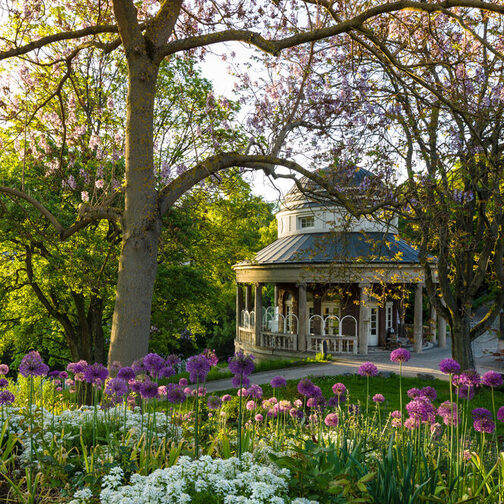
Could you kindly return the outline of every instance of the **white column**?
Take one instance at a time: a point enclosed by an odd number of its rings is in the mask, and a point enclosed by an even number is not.
[[[256,283],[255,286],[254,307],[255,315],[255,345],[260,347],[261,342],[262,320],[262,293],[263,283]]]
[[[241,284],[236,283],[236,338],[239,342],[240,338],[239,329],[241,322],[241,313],[243,309],[243,290]]]
[[[436,332],[437,324],[437,313],[433,305],[431,305],[430,314],[430,321],[429,323],[431,336],[431,340],[434,344],[437,343],[437,336]]]
[[[297,344],[298,342],[297,350],[301,352],[306,352],[307,319],[307,301],[306,284],[298,284],[298,313]]]
[[[441,316],[439,316],[438,321],[438,335],[439,339],[438,346],[442,348],[446,347],[446,320]]]
[[[364,283],[359,284],[360,289],[359,312],[359,335],[358,348],[359,354],[368,355],[368,340],[370,316],[369,313],[369,299],[367,291],[370,287],[370,284]]]
[[[422,296],[423,284],[417,283],[415,288],[414,311],[414,326],[413,330],[414,342],[414,352],[421,352],[422,350],[423,331],[422,310]]]

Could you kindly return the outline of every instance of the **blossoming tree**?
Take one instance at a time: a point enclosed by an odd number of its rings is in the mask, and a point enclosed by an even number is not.
[[[352,211],[357,211],[342,193],[329,186],[324,179],[285,156],[281,158],[279,147],[295,124],[289,123],[266,149],[256,151],[239,146],[235,148],[227,142],[193,161],[189,166],[168,183],[158,184],[155,169],[154,125],[159,69],[163,61],[177,54],[198,51],[203,55],[210,46],[224,42],[242,42],[277,57],[290,48],[324,41],[321,47],[313,45],[318,53],[345,34],[361,34],[372,46],[374,30],[380,31],[383,21],[398,12],[409,9],[458,15],[462,21],[476,8],[489,13],[504,13],[504,5],[476,0],[452,0],[436,3],[401,0],[395,2],[344,0],[333,3],[305,1],[289,4],[256,1],[242,2],[225,1],[220,4],[204,0],[143,1],[121,0],[90,2],[83,0],[69,5],[63,1],[46,3],[41,0],[10,2],[2,16],[8,20],[3,28],[0,60],[5,62],[4,70],[27,61],[26,78],[31,78],[30,67],[35,67],[45,75],[45,81],[38,73],[34,83],[42,103],[52,103],[60,109],[53,129],[60,155],[51,163],[50,171],[64,170],[68,163],[65,152],[67,128],[72,122],[67,115],[62,89],[67,82],[77,89],[79,82],[72,81],[72,66],[80,58],[93,64],[90,58],[118,52],[120,61],[127,66],[127,82],[125,144],[124,210],[118,212],[112,205],[122,191],[113,191],[97,205],[83,204],[73,222],[63,222],[51,212],[25,187],[0,187],[2,192],[29,203],[45,216],[63,240],[101,218],[122,225],[122,243],[109,357],[110,361],[118,360],[125,364],[147,352],[152,294],[156,272],[158,243],[164,214],[184,193],[209,176],[227,168],[236,166],[262,170],[273,177],[294,175],[279,173],[276,168],[281,166],[305,175],[329,189],[332,195]],[[112,143],[115,135],[96,130],[92,140],[96,149],[105,136]],[[25,124],[31,121],[30,113],[25,112]]]

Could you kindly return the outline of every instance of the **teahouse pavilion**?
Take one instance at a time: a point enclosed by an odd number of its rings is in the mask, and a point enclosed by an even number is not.
[[[254,354],[259,359],[303,357],[325,350],[331,354],[367,354],[369,347],[384,346],[395,340],[398,333],[404,333],[404,295],[414,288],[414,318],[412,339],[414,351],[421,352],[423,337],[422,304],[424,275],[416,249],[398,237],[397,216],[391,216],[387,219],[371,218],[354,218],[340,205],[329,199],[326,191],[304,178],[301,182],[301,191],[297,185],[287,194],[277,215],[278,239],[257,253],[253,261],[235,264],[237,284],[236,309],[237,315],[235,349]],[[374,177],[371,173],[359,168],[346,179],[345,185],[349,193],[357,197]],[[438,331],[440,345],[446,345],[446,323],[440,317]],[[264,306],[264,288],[273,285],[273,306]],[[430,324],[431,339],[436,340],[436,315],[432,309]]]

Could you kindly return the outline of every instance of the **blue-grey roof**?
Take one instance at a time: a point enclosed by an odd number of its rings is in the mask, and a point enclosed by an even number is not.
[[[346,262],[361,263],[419,263],[418,251],[396,235],[388,233],[371,232],[367,233],[359,232],[314,233],[298,234],[281,238],[259,251],[251,262],[240,264],[279,264]]]

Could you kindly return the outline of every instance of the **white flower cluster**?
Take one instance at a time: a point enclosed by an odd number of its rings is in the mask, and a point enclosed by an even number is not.
[[[244,454],[241,459],[233,458],[225,460],[203,456],[196,461],[186,457],[181,457],[177,464],[167,469],[157,470],[146,477],[136,474],[131,477],[131,485],[119,486],[122,479],[122,471],[118,467],[104,480],[100,500],[102,504],[163,504],[170,502],[181,504],[190,503],[194,496],[202,497],[206,495],[218,498],[222,504],[316,504],[316,502],[305,499],[292,500],[287,496],[289,471],[271,466],[260,465],[254,462],[251,454]]]

